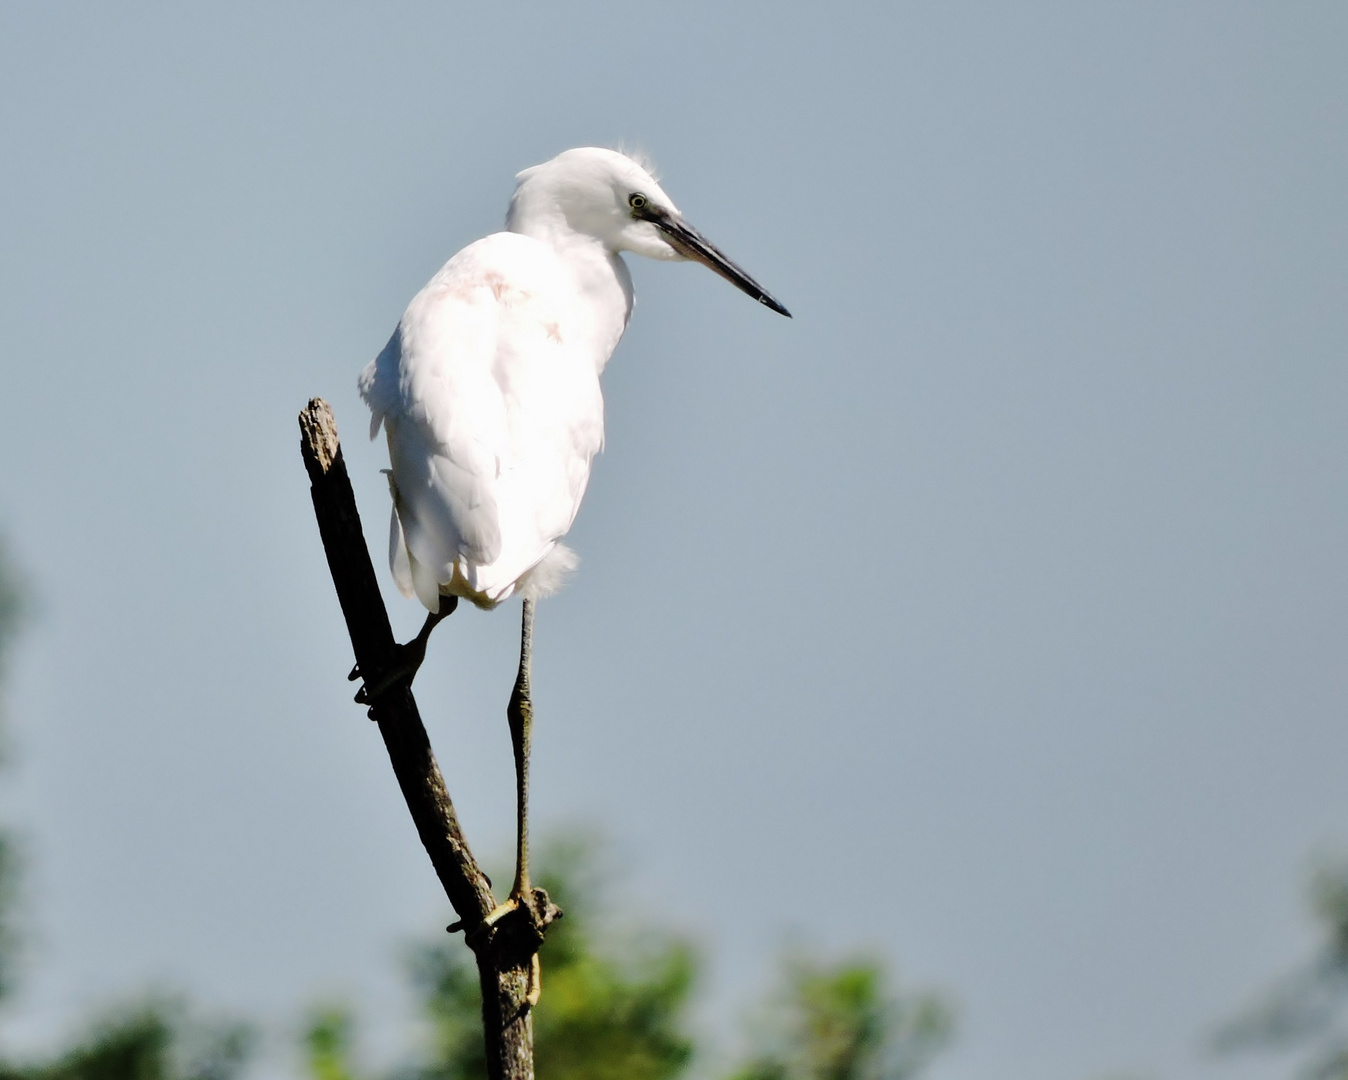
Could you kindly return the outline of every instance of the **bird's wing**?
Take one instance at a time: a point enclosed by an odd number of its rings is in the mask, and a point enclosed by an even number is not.
[[[516,234],[493,234],[458,253],[413,300],[389,344],[361,377],[361,392],[372,411],[372,435],[382,421],[388,434],[396,511],[412,566],[393,566],[401,588],[411,584],[428,608],[435,607],[438,586],[453,580],[456,561],[470,588],[492,599],[546,555],[573,520],[588,474],[589,461],[602,439],[602,407],[594,365],[566,341],[567,307],[574,290],[550,248]]]

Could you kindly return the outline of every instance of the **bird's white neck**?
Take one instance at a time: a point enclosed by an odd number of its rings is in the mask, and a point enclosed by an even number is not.
[[[625,330],[634,301],[631,277],[623,259],[600,240],[571,228],[559,210],[530,204],[520,205],[517,199],[507,220],[507,229],[543,242],[553,249],[573,274],[581,303],[575,307],[577,329],[587,340],[601,372]]]

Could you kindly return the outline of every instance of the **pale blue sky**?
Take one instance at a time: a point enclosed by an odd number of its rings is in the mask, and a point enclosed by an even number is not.
[[[698,267],[634,263],[638,310],[606,377],[608,441],[574,532],[582,572],[538,617],[535,803],[539,825],[577,819],[606,826],[630,870],[632,913],[671,919],[706,942],[720,1030],[763,984],[788,933],[829,948],[872,946],[961,1003],[961,1035],[932,1080],[1075,1080],[1120,1070],[1165,1077],[1281,1077],[1282,1062],[1212,1063],[1203,1035],[1314,942],[1300,893],[1315,852],[1348,846],[1348,505],[1348,64],[1348,9],[1337,3],[762,5],[727,4],[6,5],[0,15],[0,331],[3,335],[0,524],[39,601],[8,692],[15,749],[2,806],[29,836],[33,970],[4,1030],[35,1045],[124,987],[177,982],[206,1002],[290,1024],[315,994],[349,993],[371,1018],[374,1054],[398,1041],[398,944],[448,920],[376,739],[343,678],[351,660],[308,505],[294,416],[312,393],[334,404],[374,550],[382,552],[388,501],[354,382],[420,284],[459,246],[500,225],[514,172],[575,144],[642,147],[689,218],[794,311],[787,322]],[[515,607],[457,616],[436,634],[418,695],[471,839],[486,853],[507,848],[511,827],[507,700],[517,631]],[[388,590],[396,628],[412,633],[419,610]]]

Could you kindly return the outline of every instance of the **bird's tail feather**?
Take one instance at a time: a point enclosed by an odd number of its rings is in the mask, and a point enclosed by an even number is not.
[[[577,553],[562,543],[557,543],[542,560],[520,579],[517,590],[523,598],[533,600],[551,595],[560,590],[578,567],[580,561]]]

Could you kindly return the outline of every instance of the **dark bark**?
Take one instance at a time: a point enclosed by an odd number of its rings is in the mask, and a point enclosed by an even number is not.
[[[483,1018],[490,1080],[529,1080],[533,1079],[532,1024],[527,998],[530,967],[549,922],[560,914],[543,890],[529,890],[517,908],[488,925],[484,922],[497,906],[489,884],[468,848],[406,677],[396,679],[374,699],[367,715],[378,724],[395,774],[421,840],[477,960],[483,997]],[[369,555],[330,407],[316,397],[299,416],[302,456],[311,481],[311,494],[322,540],[361,676],[367,686],[378,686],[397,663],[397,647]]]

